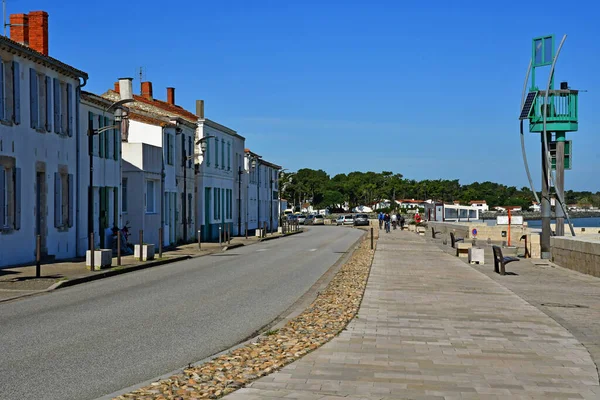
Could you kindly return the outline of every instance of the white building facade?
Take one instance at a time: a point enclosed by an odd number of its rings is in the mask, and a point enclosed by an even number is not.
[[[196,228],[200,230],[203,241],[218,241],[220,236],[226,230],[233,235],[241,236],[245,234],[246,224],[245,211],[246,207],[245,198],[247,175],[247,170],[244,161],[244,152],[245,138],[239,135],[233,130],[208,119],[204,118],[204,101],[198,100],[196,113],[198,118],[196,137],[198,142],[197,151],[200,155],[197,161],[196,187],[198,199],[196,203]],[[205,153],[200,152],[202,140],[206,144],[206,149]]]
[[[76,122],[79,110],[78,103],[80,88],[87,78],[87,74],[48,56],[48,14],[42,11],[25,14],[11,15],[11,39],[0,36],[0,267],[31,262],[35,260],[37,235],[40,237],[42,256],[59,259],[74,257],[77,253],[76,244],[78,236],[76,222],[76,177],[78,173],[78,143],[81,139],[81,133]]]
[[[248,226],[249,231],[254,233],[258,229],[262,229],[266,228],[268,232],[277,231],[279,224],[279,172],[282,167],[262,159],[262,157],[246,148],[246,166],[249,171],[247,195],[247,200],[248,208],[247,212]]]
[[[79,143],[79,165],[77,211],[78,236],[77,240],[78,256],[84,256],[89,244],[90,233],[94,232],[94,248],[105,248],[110,245],[105,242],[105,230],[115,226],[122,227],[121,215],[121,129],[108,129],[92,135],[92,183],[93,187],[92,212],[90,216],[89,209],[88,189],[90,182],[90,157],[89,134],[115,125],[114,113],[105,111],[113,104],[104,98],[88,92],[82,91],[80,101],[80,117],[79,121],[81,136]]]

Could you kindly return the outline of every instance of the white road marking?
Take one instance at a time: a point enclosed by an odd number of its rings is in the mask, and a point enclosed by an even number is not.
[[[263,252],[269,250],[267,249],[259,249],[255,251],[259,252]]]
[[[314,252],[318,250],[315,248],[309,250],[310,252]]]

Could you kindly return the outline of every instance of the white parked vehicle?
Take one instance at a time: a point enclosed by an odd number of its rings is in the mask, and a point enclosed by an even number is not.
[[[353,225],[354,223],[354,219],[353,215],[342,215],[341,217],[340,215],[336,221],[336,225]]]

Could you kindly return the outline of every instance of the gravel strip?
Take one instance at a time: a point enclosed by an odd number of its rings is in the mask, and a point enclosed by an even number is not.
[[[183,374],[173,376],[127,394],[118,396],[116,400],[174,400],[217,399],[242,387],[258,378],[278,370],[321,346],[339,334],[355,316],[358,310],[363,296],[371,266],[374,253],[370,248],[370,235],[365,235],[357,248],[349,259],[340,269],[323,292],[320,292],[314,302],[303,313],[289,321],[284,327],[277,331],[270,331],[253,342],[198,366],[184,369]],[[374,227],[375,240],[378,237],[378,228]]]

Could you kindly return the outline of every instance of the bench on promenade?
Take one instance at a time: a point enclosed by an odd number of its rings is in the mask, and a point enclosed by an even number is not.
[[[457,242],[464,242],[464,238],[456,238],[453,232],[450,232],[451,243],[451,247],[454,248]]]
[[[434,227],[431,227],[432,238],[435,239],[437,234],[441,233],[441,231],[435,231]]]
[[[492,247],[493,251],[494,263],[494,271],[502,275],[506,275],[505,266],[507,264],[514,261],[519,261],[518,257],[504,257],[502,253],[502,249],[498,246],[494,245]]]

